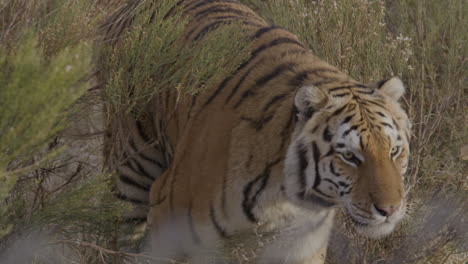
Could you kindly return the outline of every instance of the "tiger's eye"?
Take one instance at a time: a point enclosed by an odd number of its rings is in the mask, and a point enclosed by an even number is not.
[[[348,160],[353,158],[354,154],[350,151],[347,151],[343,153],[343,157],[346,159],[348,159]]]

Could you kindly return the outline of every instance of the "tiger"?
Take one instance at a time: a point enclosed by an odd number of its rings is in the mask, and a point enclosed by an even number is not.
[[[191,43],[201,38],[213,28],[235,22],[250,34],[249,57],[230,75],[196,95],[180,95],[175,89],[156,94],[140,119],[123,116],[110,118],[107,125],[105,148],[108,169],[115,171],[116,196],[136,205],[127,216],[129,220],[149,225],[151,250],[158,258],[193,263],[223,263],[213,255],[234,235],[258,232],[273,232],[275,239],[262,247],[255,263],[315,264],[324,262],[336,212],[340,207],[349,218],[356,231],[364,236],[377,239],[390,234],[405,216],[407,203],[404,188],[404,178],[409,159],[410,121],[400,102],[405,90],[403,82],[396,76],[370,84],[360,83],[316,56],[292,33],[283,27],[270,25],[250,8],[235,0],[180,0],[176,5],[188,19],[184,42]],[[135,12],[130,11],[142,1],[130,1],[108,22],[105,34],[108,42],[118,39],[132,21]]]

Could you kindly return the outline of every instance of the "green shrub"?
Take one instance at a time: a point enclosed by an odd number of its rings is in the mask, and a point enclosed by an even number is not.
[[[232,73],[248,56],[247,36],[237,24],[223,25],[209,32],[202,40],[192,45],[185,45],[181,41],[187,21],[180,16],[180,12],[175,11],[173,15],[165,19],[164,16],[176,1],[157,1],[155,5],[150,2],[145,2],[126,12],[139,14],[129,27],[124,31],[118,44],[104,46],[100,56],[99,71],[105,81],[106,99],[113,108],[114,112],[131,112],[146,105],[154,95],[167,89],[176,89],[181,95],[185,93],[194,95],[209,86],[218,83],[226,76]],[[151,23],[147,22],[151,19]]]

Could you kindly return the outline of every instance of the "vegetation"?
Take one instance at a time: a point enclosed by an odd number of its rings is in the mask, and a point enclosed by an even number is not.
[[[187,21],[176,10],[172,16],[165,19],[165,15],[178,1],[170,0],[154,4],[150,1],[143,2],[130,11],[140,14],[127,29],[116,45],[104,46],[100,55],[99,70],[106,82],[105,86],[106,101],[113,107],[112,112],[138,112],[137,107],[145,106],[156,93],[169,89],[177,89],[181,94],[186,93],[194,95],[206,87],[218,83],[237,68],[248,56],[247,36],[237,24],[224,25],[209,32],[200,41],[190,46],[183,46],[177,42],[182,38]]]
[[[73,153],[72,142],[65,137],[65,129],[72,129],[70,121],[77,122],[85,107],[84,98],[88,94],[91,83],[89,79],[92,67],[91,16],[94,7],[85,1],[32,1],[14,0],[0,2],[0,189],[0,262],[13,263],[33,261],[47,256],[34,256],[52,243],[79,236],[90,241],[108,241],[115,229],[115,223],[127,206],[116,202],[109,188],[108,177],[97,172],[91,172],[91,167],[78,157],[92,153]],[[80,251],[80,257],[86,257],[85,251]],[[23,244],[28,245],[21,250]]]
[[[102,98],[118,112],[134,113],[156,93],[173,87],[183,93],[197,94],[199,89],[189,91],[186,87],[204,87],[219,80],[247,58],[243,33],[233,25],[211,32],[201,43],[180,51],[173,44],[183,32],[184,20],[179,15],[165,21],[159,12],[150,26],[147,22],[154,7],[147,2],[137,8],[141,15],[128,29],[117,46],[102,47],[99,68],[109,82],[104,86],[93,79],[95,50],[93,44],[101,21],[121,5],[121,1],[84,0],[0,0],[0,262],[79,263],[133,262],[142,255],[118,252],[114,245],[114,234],[119,227],[118,219],[127,206],[115,200],[109,187],[109,176],[101,171],[102,159],[100,151],[103,117],[100,113]],[[413,123],[412,155],[407,181],[409,199],[411,203],[409,216],[398,232],[382,240],[365,240],[352,232],[344,222],[336,228],[330,249],[328,263],[465,263],[467,259],[467,178],[468,163],[460,157],[460,149],[468,144],[467,47],[468,6],[461,0],[401,0],[397,1],[361,0],[314,1],[300,0],[243,0],[272,23],[285,27],[297,34],[315,54],[350,74],[353,78],[367,83],[394,75],[402,77],[407,88],[404,104]],[[240,260],[250,254],[247,249],[231,249]],[[34,254],[52,247],[55,259]],[[167,10],[174,0],[157,4],[158,8]],[[134,87],[136,96],[130,97],[122,87]],[[43,243],[27,243],[28,239]],[[46,244],[42,248],[31,244]]]
[[[276,24],[284,26],[296,34],[320,57],[348,73],[354,78],[365,83],[397,75],[403,79],[407,87],[404,103],[413,125],[410,168],[406,181],[412,211],[401,231],[379,242],[370,240],[363,243],[344,226],[337,231],[337,238],[348,243],[331,244],[331,259],[338,263],[390,263],[461,263],[466,261],[467,217],[466,212],[468,208],[467,179],[468,164],[462,160],[460,149],[468,142],[468,98],[466,93],[467,63],[467,34],[461,25],[468,25],[468,6],[461,1],[422,1],[412,0],[390,1],[365,1],[245,0],[264,16]],[[464,251],[460,256],[449,256]],[[431,211],[445,212],[440,214]]]

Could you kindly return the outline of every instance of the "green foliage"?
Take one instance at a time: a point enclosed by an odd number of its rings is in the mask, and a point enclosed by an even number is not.
[[[47,201],[47,205],[30,218],[33,222],[27,222],[29,228],[50,226],[54,228],[54,232],[57,232],[64,236],[72,238],[81,235],[91,237],[106,236],[111,237],[117,228],[118,221],[123,213],[129,210],[127,203],[117,201],[111,190],[110,175],[97,175],[91,178],[88,178],[66,189],[51,200]]]
[[[65,0],[48,0],[50,8],[51,9],[47,15],[47,19],[39,20],[38,25],[41,30],[39,36],[39,42],[48,58],[66,47],[72,46],[79,41],[93,39],[95,35],[96,26],[102,17],[97,10],[94,1],[82,0],[75,1]]]
[[[28,172],[27,168],[13,169],[7,167],[13,162],[18,162],[22,159],[26,159],[45,146],[55,134],[64,128],[67,112],[73,104],[86,90],[87,84],[83,82],[79,82],[89,70],[91,60],[89,46],[85,44],[78,45],[72,48],[67,48],[47,61],[42,52],[37,46],[37,39],[32,32],[20,40],[16,49],[12,51],[3,49],[0,53],[0,78],[2,85],[0,92],[0,134],[0,191],[0,200],[5,199],[20,173]]]
[[[0,227],[9,221],[15,221],[15,232],[7,237],[9,249],[5,258],[13,258],[10,263],[69,263],[67,258],[80,259],[81,263],[105,263],[108,258],[98,254],[98,248],[103,247],[108,247],[119,227],[119,221],[124,212],[129,211],[129,205],[116,199],[110,187],[110,175],[103,174],[85,178],[60,189],[60,192],[43,201],[40,209],[31,211],[28,215],[24,215],[24,208],[20,206],[29,206],[28,201],[24,199],[25,192],[15,192],[12,196],[14,206],[6,216],[0,216]],[[82,241],[90,241],[82,243],[92,248],[80,247]],[[21,256],[15,256],[14,251],[23,252]],[[0,261],[4,261],[5,256],[0,252]],[[76,252],[68,252],[69,249]],[[14,245],[21,243],[25,245]]]
[[[122,111],[126,112],[139,111],[138,107],[144,107],[149,100],[157,93],[169,89],[175,89],[180,93],[196,94],[206,87],[216,83],[229,74],[248,57],[247,35],[235,24],[223,25],[211,31],[201,40],[194,44],[183,43],[183,34],[187,21],[177,11],[166,19],[164,16],[176,1],[158,1],[154,5],[150,3],[143,3],[130,12],[140,13],[119,41],[118,45],[104,48],[101,55],[100,71],[104,80],[108,80],[106,87],[106,95],[116,113]]]

